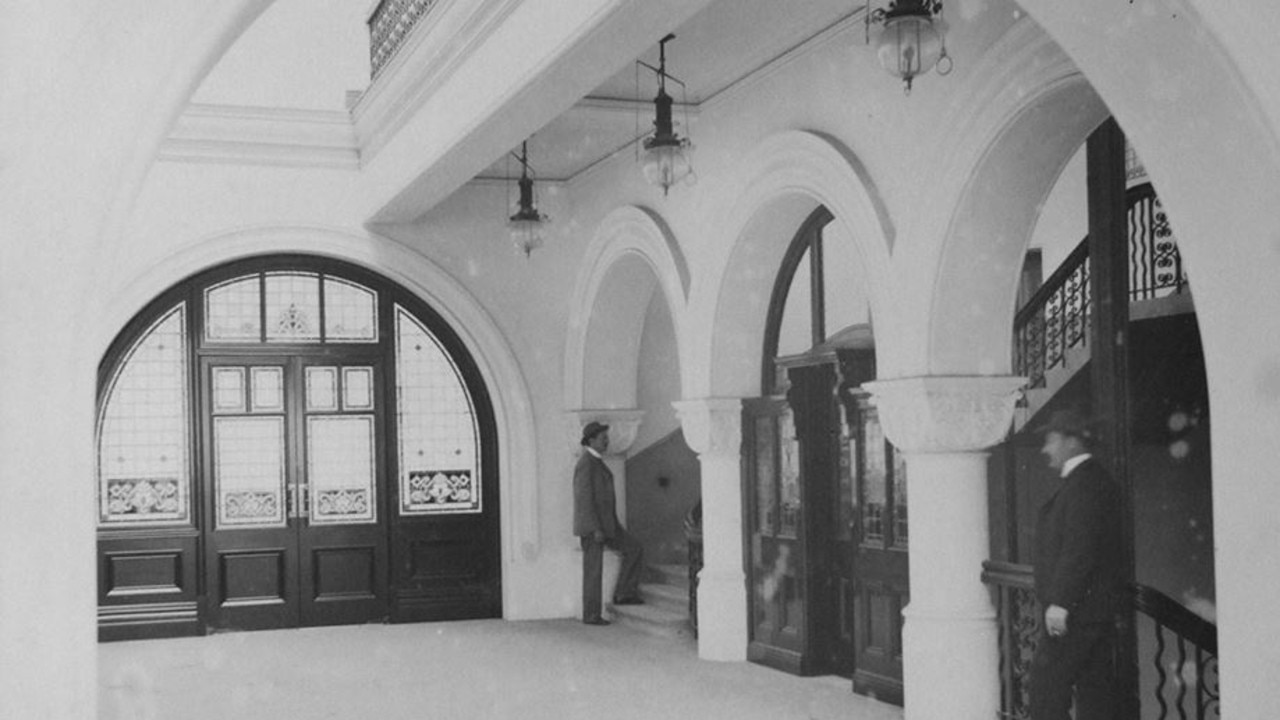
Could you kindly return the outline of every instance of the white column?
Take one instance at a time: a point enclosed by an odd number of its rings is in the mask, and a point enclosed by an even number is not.
[[[1025,379],[1008,377],[916,377],[863,384],[874,396],[886,437],[905,455],[911,512],[910,602],[903,612],[905,720],[948,718],[995,718],[999,709],[999,664],[996,613],[981,577],[981,565],[989,556],[989,532],[986,449],[1003,440],[1010,426],[1015,402]]]
[[[644,415],[644,411],[633,409],[594,409],[592,410],[576,410],[568,412],[568,427],[567,432],[571,440],[573,453],[575,457],[583,450],[580,443],[583,426],[592,421],[598,421],[609,426],[609,448],[603,460],[614,476],[617,504],[616,511],[619,519],[625,527],[627,516],[626,454],[634,442]]]
[[[742,544],[743,535],[740,457],[741,435],[741,401],[736,398],[706,398],[674,402],[687,444],[698,454],[701,466],[702,527],[704,560],[698,583],[699,656],[704,660],[745,661],[747,648],[747,599]]]

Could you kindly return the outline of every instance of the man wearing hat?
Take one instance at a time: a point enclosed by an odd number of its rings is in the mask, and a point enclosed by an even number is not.
[[[1051,468],[1059,472],[1052,494],[1039,511],[1035,540],[1035,592],[1044,610],[1044,626],[1032,664],[1030,708],[1032,720],[1068,720],[1073,693],[1076,706],[1075,720],[1112,720],[1116,706],[1115,670],[1116,618],[1120,607],[1122,583],[1120,555],[1123,549],[1118,489],[1103,466],[1090,454],[1097,433],[1089,419],[1077,410],[1055,411],[1040,429],[1045,440],[1041,451]]]
[[[641,604],[639,585],[642,557],[642,545],[622,527],[616,516],[616,500],[613,475],[602,459],[609,445],[608,425],[593,421],[584,426],[581,442],[584,450],[576,465],[574,476],[574,534],[579,536],[583,552],[583,622],[590,625],[608,625],[601,615],[602,603],[603,550],[606,546],[622,554],[622,563],[613,596],[614,605]]]

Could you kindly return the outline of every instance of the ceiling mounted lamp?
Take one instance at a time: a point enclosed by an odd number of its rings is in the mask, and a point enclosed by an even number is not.
[[[869,42],[871,22],[884,24],[876,42],[877,56],[882,68],[904,81],[906,94],[910,94],[914,78],[936,68],[940,75],[947,75],[952,69],[952,62],[945,49],[945,23],[942,17],[942,0],[891,0],[886,8],[869,9],[865,14]]]
[[[533,180],[529,176],[530,167],[527,160],[527,141],[523,141],[521,148],[521,152],[517,159],[521,165],[521,176],[518,182],[519,196],[516,212],[510,216],[507,224],[513,245],[527,257],[536,249],[542,246],[544,239],[542,233],[544,226],[549,220],[548,216],[538,211],[534,204]]]
[[[682,138],[675,133],[672,116],[673,100],[665,88],[667,78],[683,86],[682,82],[665,71],[665,44],[675,38],[675,34],[669,34],[660,41],[660,64],[656,69],[640,60],[636,63],[655,72],[658,78],[658,93],[654,100],[655,110],[654,133],[643,139],[642,170],[647,182],[661,187],[665,197],[671,186],[682,180],[688,184],[696,183],[696,177],[687,153],[693,149],[689,138]]]

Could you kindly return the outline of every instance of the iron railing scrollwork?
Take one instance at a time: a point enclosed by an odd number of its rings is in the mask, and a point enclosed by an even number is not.
[[[1144,632],[1149,626],[1154,645],[1151,657],[1138,660],[1154,669],[1154,680],[1145,683],[1142,718],[1207,720],[1220,717],[1216,626],[1155,589],[1134,583],[1128,598]],[[999,717],[1006,720],[1027,720],[1029,716],[1029,683],[1031,662],[1041,630],[1041,611],[1033,590],[1033,567],[989,560],[983,566],[983,580],[992,588],[997,607],[1001,688],[1001,706]]]
[[[381,0],[367,21],[370,31],[370,44],[371,76],[375,79],[402,45],[420,19],[425,16],[434,4],[436,0]]]
[[[1014,373],[1029,378],[1028,388],[1045,387],[1047,372],[1065,363],[1070,349],[1088,344],[1092,296],[1087,236],[1069,255],[1017,313],[1014,325]],[[1188,288],[1188,280],[1167,215],[1150,183],[1129,188],[1126,195],[1129,241],[1129,284],[1131,301],[1148,300],[1184,293]]]

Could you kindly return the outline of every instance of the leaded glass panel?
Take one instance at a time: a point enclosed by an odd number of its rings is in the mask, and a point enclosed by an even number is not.
[[[213,403],[215,412],[227,412],[242,413],[245,409],[245,396],[246,392],[244,367],[218,367],[212,369],[213,383]]]
[[[370,410],[374,408],[373,391],[373,370],[369,367],[344,367],[342,371],[343,399],[343,409],[348,411],[357,410]]]
[[[252,408],[254,412],[280,412],[284,411],[283,392],[283,367],[253,367],[251,371],[252,379]]]
[[[879,547],[883,545],[886,533],[887,475],[884,438],[875,409],[868,406],[862,414],[863,456],[861,502],[862,522],[861,543]]]
[[[320,294],[319,275],[312,273],[267,273],[265,277],[265,300],[266,338],[268,342],[318,342],[320,338]]]
[[[308,411],[333,411],[338,410],[337,367],[306,367],[306,405]]]
[[[370,342],[378,342],[378,333],[376,293],[364,287],[338,279],[326,277],[324,283],[325,335],[327,341]]]
[[[797,538],[801,507],[801,488],[800,447],[795,428],[793,411],[788,407],[780,417],[778,428],[780,456],[780,501],[781,511],[779,537]]]
[[[400,498],[400,512],[405,515],[480,512],[482,507],[478,445],[479,434],[470,396],[452,359],[432,334],[404,309],[396,306],[396,388]]]
[[[105,398],[101,413],[98,451],[99,521],[103,524],[156,524],[189,521],[190,466],[189,451],[190,446],[187,343],[184,303],[177,305],[146,331],[124,358]]]
[[[774,463],[776,438],[774,418],[766,416],[755,419],[755,439],[754,443],[755,453],[757,524],[758,531],[765,535],[773,535],[775,531],[777,506],[776,494],[777,486],[777,469]]]
[[[268,526],[283,526],[285,522],[285,454],[284,417],[217,417],[213,419],[214,461],[214,479],[217,504],[217,523],[219,527]]]
[[[259,276],[255,274],[216,285],[205,291],[205,325],[204,332],[206,340],[214,342],[261,342],[261,297]]]
[[[894,548],[905,549],[909,548],[908,497],[907,468],[903,454],[894,449],[892,453],[893,458],[894,494]]]
[[[343,524],[376,522],[376,486],[374,420],[373,415],[345,416],[326,415],[307,417],[308,480],[310,487],[310,524]]]

